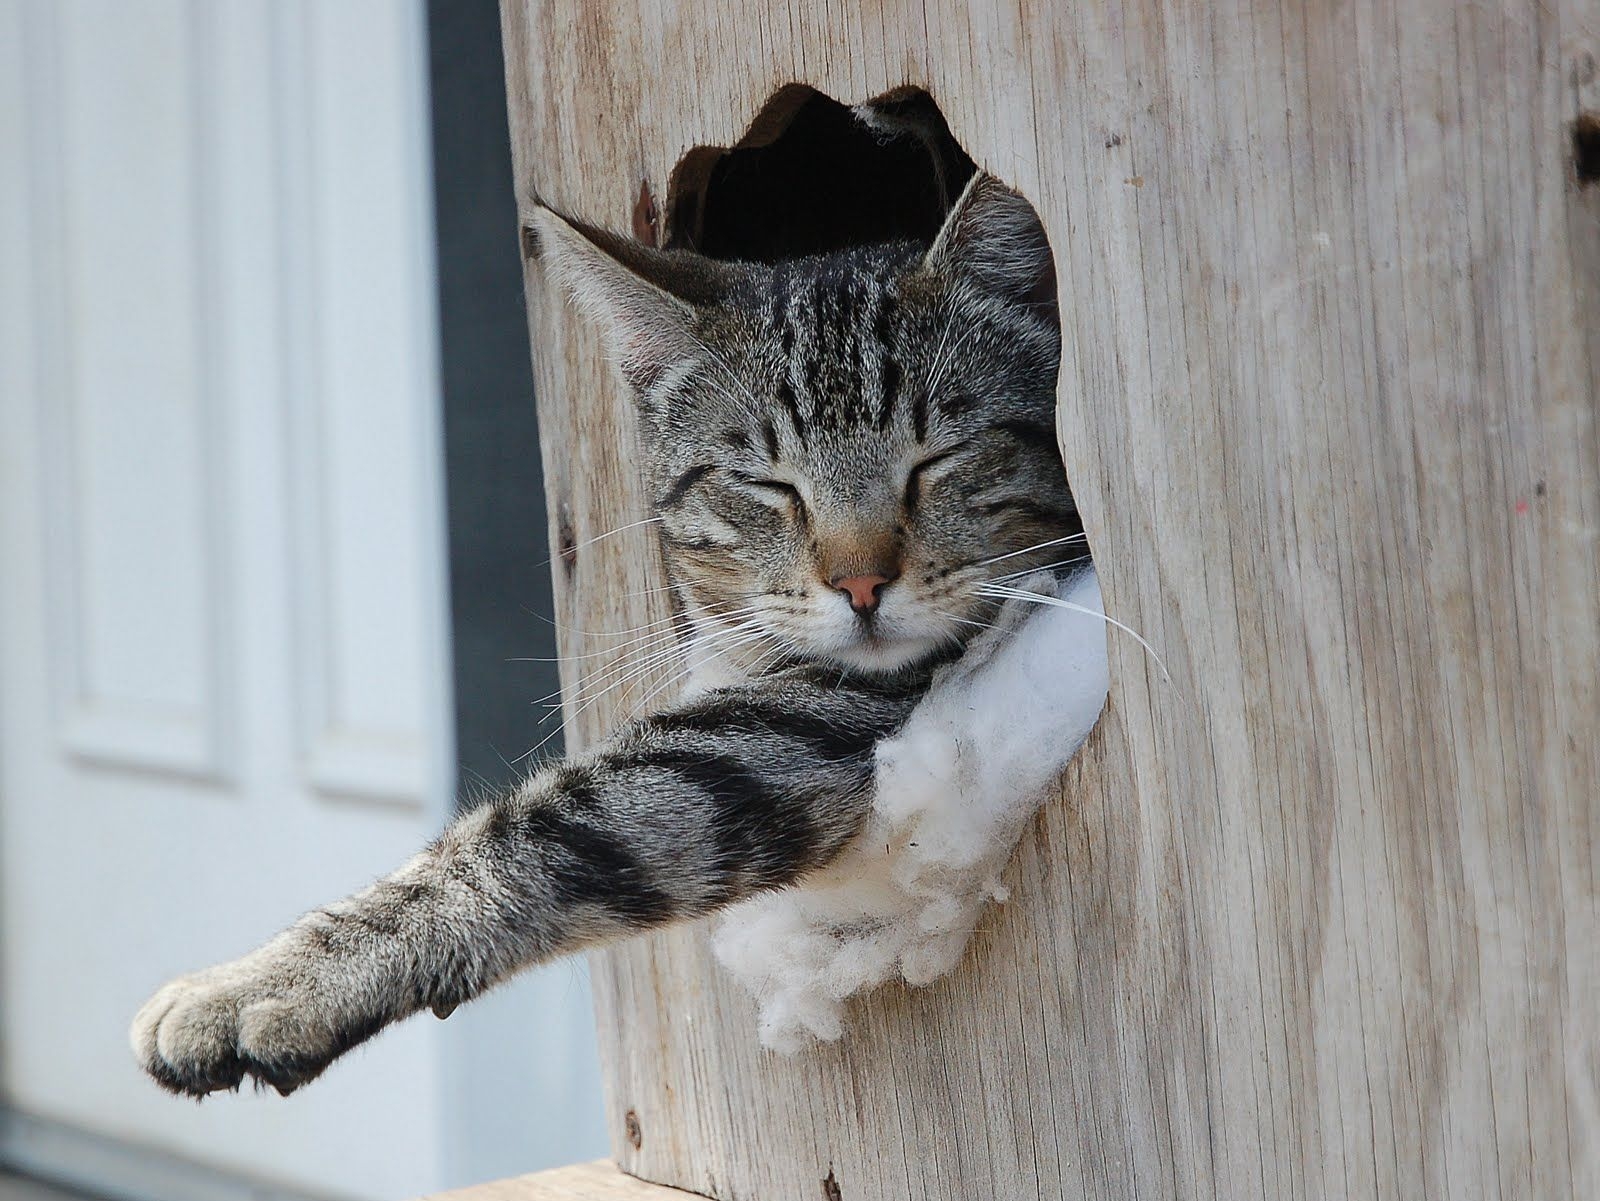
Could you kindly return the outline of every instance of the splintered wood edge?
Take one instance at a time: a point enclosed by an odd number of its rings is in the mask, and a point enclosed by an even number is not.
[[[517,1177],[428,1196],[418,1201],[694,1201],[701,1195],[669,1187],[648,1183],[627,1175],[609,1161],[601,1160]]]

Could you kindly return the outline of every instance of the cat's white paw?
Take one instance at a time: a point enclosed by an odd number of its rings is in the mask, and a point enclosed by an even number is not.
[[[136,1015],[129,1033],[134,1053],[144,1070],[168,1091],[199,1097],[215,1091],[237,1088],[247,1076],[286,1094],[317,1076],[337,1055],[371,1031],[345,1031],[317,1013],[314,982],[278,970],[258,955],[173,980],[158,990]]]

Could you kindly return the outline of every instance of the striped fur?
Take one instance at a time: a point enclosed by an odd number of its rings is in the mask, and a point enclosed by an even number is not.
[[[595,943],[704,914],[761,890],[782,886],[829,862],[862,824],[872,799],[872,750],[883,731],[899,727],[921,694],[921,677],[839,690],[836,674],[795,667],[746,685],[723,689],[623,729],[598,750],[539,773],[514,794],[474,809],[401,870],[343,901],[314,911],[245,959],[171,982],[148,1003],[135,1026],[135,1048],[152,1077],[172,1091],[198,1095],[238,1085],[246,1075],[286,1093],[318,1074],[332,1059],[390,1023],[426,1008],[442,1015],[521,968]]]
[[[168,983],[134,1019],[133,1049],[155,1081],[176,1092],[200,1095],[250,1079],[289,1092],[385,1025],[426,1008],[442,1015],[523,967],[597,943],[706,914],[827,866],[862,828],[873,802],[874,747],[905,723],[939,664],[954,658],[994,609],[976,594],[981,581],[1060,558],[1058,548],[1027,549],[1078,530],[1053,433],[1056,326],[1030,300],[1049,259],[1026,203],[984,176],[969,187],[931,250],[883,245],[766,268],[648,250],[544,211],[535,223],[543,263],[606,335],[619,368],[636,392],[671,571],[699,640],[725,649],[721,687],[619,731],[597,750],[542,769],[515,792],[468,813],[408,864],[359,894],[311,913],[246,958]],[[877,610],[859,614],[835,581],[862,574],[887,578]]]

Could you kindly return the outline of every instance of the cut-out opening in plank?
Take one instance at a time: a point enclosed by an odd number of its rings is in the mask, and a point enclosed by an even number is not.
[[[906,88],[851,108],[804,84],[789,84],[770,98],[734,147],[696,146],[673,169],[666,204],[666,246],[692,248],[714,258],[772,262],[859,245],[900,240],[930,243],[950,207],[975,170],[973,160],[960,148],[930,95],[922,89]]]

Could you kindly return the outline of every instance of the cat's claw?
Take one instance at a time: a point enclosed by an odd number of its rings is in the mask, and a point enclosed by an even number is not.
[[[129,1034],[134,1053],[144,1070],[162,1087],[176,1094],[201,1097],[216,1091],[237,1089],[247,1077],[286,1096],[318,1075],[342,1049],[337,1034],[306,1020],[307,1010],[292,984],[274,985],[273,978],[242,961],[176,979],[160,989],[136,1014]]]

